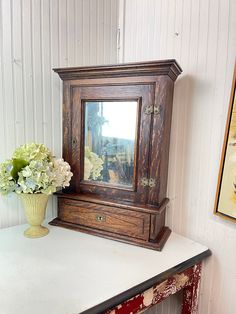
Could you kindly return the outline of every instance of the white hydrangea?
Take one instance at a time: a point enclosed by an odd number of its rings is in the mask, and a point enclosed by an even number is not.
[[[7,194],[12,192],[21,193],[27,193],[31,194],[36,193],[53,194],[58,188],[64,188],[69,185],[69,183],[73,174],[70,170],[70,165],[61,158],[57,159],[53,157],[50,151],[42,144],[27,144],[20,147],[15,151],[11,160],[8,160],[0,164],[0,193]]]
[[[61,187],[65,188],[65,187],[69,186],[69,183],[73,174],[72,173],[70,170],[71,170],[70,165],[61,158],[57,159],[53,159],[53,178],[52,185],[54,185],[56,187]]]
[[[89,159],[90,158],[85,157],[84,160],[84,180],[88,180],[91,174],[91,173],[93,166]]]
[[[84,179],[86,180],[90,179],[95,180],[101,175],[101,171],[103,170],[103,161],[96,153],[92,152],[88,146],[85,147],[84,166]]]
[[[46,146],[42,144],[31,143],[29,144],[24,144],[17,148],[13,154],[13,158],[20,159],[22,159],[26,161],[39,160],[37,161],[47,160],[51,160],[52,157],[52,153],[50,151]]]

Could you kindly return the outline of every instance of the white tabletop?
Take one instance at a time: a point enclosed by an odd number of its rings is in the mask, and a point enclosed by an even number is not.
[[[50,232],[47,237],[36,239],[27,239],[22,234],[27,225],[22,225],[0,230],[0,314],[7,314],[76,314],[86,310],[117,295],[189,259],[207,250],[206,247],[172,232],[162,252],[155,251],[81,233],[49,225]]]

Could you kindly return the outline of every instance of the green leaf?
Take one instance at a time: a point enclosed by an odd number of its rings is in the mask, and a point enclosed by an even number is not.
[[[22,159],[13,159],[12,166],[13,164],[13,167],[10,174],[11,174],[12,177],[17,181],[19,176],[18,174],[22,169],[28,165],[29,165],[29,162],[26,161]]]

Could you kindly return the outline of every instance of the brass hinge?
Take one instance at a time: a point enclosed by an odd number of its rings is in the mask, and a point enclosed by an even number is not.
[[[149,180],[149,187],[152,187],[150,188],[155,187],[156,183],[155,179],[151,178]]]
[[[141,186],[145,187],[149,185],[149,179],[147,178],[141,178]]]
[[[154,108],[153,105],[149,105],[145,107],[144,113],[148,115],[153,113],[154,112]]]
[[[155,187],[156,183],[155,179],[151,178],[149,179],[144,177],[144,178],[141,179],[141,186],[145,187],[148,186],[152,188],[153,187]]]
[[[154,115],[159,115],[161,112],[161,106],[154,106]]]
[[[155,115],[159,115],[161,112],[161,106],[159,106],[149,105],[145,107],[144,113],[148,115],[152,114],[153,113]]]

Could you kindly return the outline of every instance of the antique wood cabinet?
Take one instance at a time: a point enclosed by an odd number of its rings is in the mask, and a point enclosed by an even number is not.
[[[70,163],[73,174],[71,186],[63,192],[58,193],[58,216],[51,224],[73,229],[157,250],[162,248],[171,231],[165,224],[165,213],[168,200],[166,194],[173,93],[175,79],[181,73],[181,69],[175,60],[158,61],[101,66],[54,69],[63,81],[63,158]]]

